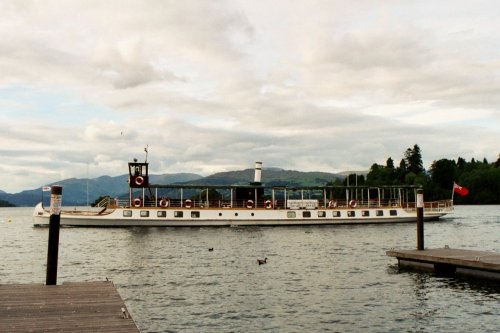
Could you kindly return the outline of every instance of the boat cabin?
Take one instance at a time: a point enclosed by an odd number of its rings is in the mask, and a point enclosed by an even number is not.
[[[148,166],[149,163],[145,162],[137,162],[137,159],[134,159],[134,162],[128,162],[129,172],[129,184],[131,188],[145,188],[149,187]]]

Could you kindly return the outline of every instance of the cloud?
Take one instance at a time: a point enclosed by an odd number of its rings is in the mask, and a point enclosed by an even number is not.
[[[407,148],[419,143],[427,167],[434,159],[463,157],[496,159],[498,152],[499,111],[499,48],[491,32],[499,29],[493,8],[466,3],[427,3],[315,1],[308,2],[186,1],[47,1],[42,2],[3,1],[0,5],[0,44],[0,151],[7,159],[2,166],[1,189],[9,192],[39,186],[62,177],[85,177],[89,167],[91,176],[126,173],[126,162],[134,158],[144,159],[144,147],[148,144],[152,172],[194,172],[203,174],[251,167],[257,159],[265,165],[291,169],[328,171],[365,170],[374,162],[383,164],[389,155],[398,162]]]

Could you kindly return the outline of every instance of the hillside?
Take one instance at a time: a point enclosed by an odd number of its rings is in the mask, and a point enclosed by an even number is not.
[[[117,177],[103,176],[92,179],[81,179],[71,178],[53,183],[63,186],[63,205],[87,205],[87,185],[88,187],[88,202],[92,204],[99,196],[109,195],[113,197],[127,197],[128,193],[128,175],[115,176]],[[155,175],[150,175],[150,184],[173,184],[175,183],[221,185],[247,184],[254,180],[254,169],[245,169],[247,170],[234,171],[217,173],[206,177],[188,173]],[[283,185],[294,186],[306,186],[323,185],[332,180],[343,177],[337,174],[318,172],[304,172],[288,170],[284,170],[276,168],[264,169],[262,175],[262,182],[269,186]],[[0,193],[0,199],[11,203],[18,206],[33,206],[42,200],[42,194],[47,204],[49,196],[48,192],[42,192],[40,188],[30,190],[26,190],[16,194]]]
[[[88,187],[88,202],[91,203],[99,197],[104,195],[117,196],[122,196],[128,192],[128,174],[114,177],[106,176],[90,179],[82,179],[72,178],[59,181],[49,185],[57,184],[63,186],[63,201],[64,205],[87,205],[87,185]],[[0,199],[8,202],[17,206],[33,206],[42,200],[42,194],[46,203],[49,196],[49,192],[42,192],[41,187],[33,190],[26,190],[16,194],[0,193]],[[200,175],[186,173],[174,174],[150,175],[150,183],[161,183],[165,184],[174,183],[180,183],[195,180],[201,178]]]
[[[262,176],[262,181],[265,185],[270,186],[284,185],[293,186],[306,186],[323,185],[337,178],[344,178],[337,174],[321,172],[303,172],[290,170],[286,170],[274,168],[268,169],[263,169]],[[234,171],[217,173],[213,175],[189,183],[192,184],[228,185],[241,184],[247,184],[254,180],[254,169],[246,169],[239,171]]]

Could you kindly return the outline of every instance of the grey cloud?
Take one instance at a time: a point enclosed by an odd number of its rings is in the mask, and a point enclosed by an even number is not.
[[[291,3],[278,2],[265,6],[249,2],[159,1],[115,1],[65,2],[48,0],[43,2],[3,2],[0,6],[0,31],[5,37],[0,42],[0,88],[16,84],[54,96],[60,87],[71,92],[62,98],[64,106],[73,102],[83,107],[73,109],[62,107],[56,111],[66,118],[34,116],[22,119],[1,117],[0,148],[8,158],[3,167],[33,173],[31,181],[22,175],[0,178],[1,189],[8,190],[36,181],[36,186],[63,176],[84,176],[88,164],[96,175],[124,173],[127,159],[143,157],[143,148],[148,144],[153,172],[191,172],[206,173],[252,167],[254,160],[262,160],[264,165],[303,170],[340,171],[348,169],[366,170],[373,162],[384,163],[387,156],[399,161],[405,149],[417,143],[421,146],[426,166],[434,159],[462,155],[467,158],[490,151],[496,158],[498,119],[498,77],[497,50],[487,41],[478,38],[459,19],[453,31],[467,30],[467,40],[483,47],[486,54],[469,48],[459,34],[449,35],[442,17],[429,14],[429,18],[414,17],[407,5],[362,3],[353,5],[340,2]],[[39,110],[29,95],[15,98],[0,90],[5,101],[0,107]],[[490,19],[488,26],[476,25],[475,30],[489,33],[498,24]],[[463,133],[463,139],[457,142],[456,131]]]

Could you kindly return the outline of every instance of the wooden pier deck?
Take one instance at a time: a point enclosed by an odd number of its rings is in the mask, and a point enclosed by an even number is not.
[[[98,282],[68,283],[60,285],[28,284],[8,284],[0,285],[0,332],[140,332],[129,314],[123,301],[111,281]]]
[[[457,275],[467,275],[482,278],[487,278],[500,280],[500,253],[482,251],[459,249],[453,249],[445,247],[440,249],[410,250],[391,250],[386,252],[387,255],[398,259],[399,266],[436,272],[436,274],[452,276]]]

